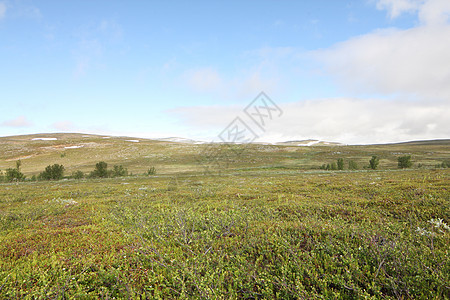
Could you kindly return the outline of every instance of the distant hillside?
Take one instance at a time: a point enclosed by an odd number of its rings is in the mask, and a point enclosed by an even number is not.
[[[78,170],[90,172],[98,161],[105,161],[111,166],[122,165],[135,174],[142,174],[152,167],[156,168],[158,176],[179,173],[193,174],[201,172],[210,167],[219,168],[223,171],[237,171],[275,169],[295,171],[318,169],[321,165],[333,162],[343,157],[347,166],[349,160],[355,161],[362,170],[372,155],[380,156],[380,169],[397,169],[397,156],[410,154],[415,165],[431,168],[445,160],[450,160],[450,140],[420,141],[380,145],[344,145],[336,143],[313,140],[290,141],[274,144],[257,143],[240,145],[212,144],[181,138],[171,138],[155,140],[131,137],[124,137],[71,133],[60,133],[56,134],[40,134],[0,137],[0,170],[14,167],[17,160],[22,160],[22,171],[28,176],[39,173],[48,165],[57,163],[65,166],[67,176]]]
[[[419,145],[423,146],[428,145],[445,145],[450,146],[450,139],[439,139],[435,140],[430,140],[412,141],[402,142],[396,143],[392,143],[394,144],[407,145]]]
[[[310,140],[302,140],[290,141],[274,143],[277,145],[294,146],[320,146],[339,145],[343,145],[343,144],[335,142],[319,141],[321,140],[308,139]]]

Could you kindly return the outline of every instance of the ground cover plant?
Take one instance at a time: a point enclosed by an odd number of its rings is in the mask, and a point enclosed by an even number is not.
[[[9,183],[0,185],[0,299],[42,298],[123,299],[135,298],[234,299],[325,299],[335,298],[350,299],[447,299],[450,292],[450,262],[448,257],[450,208],[449,169],[426,170],[300,171],[281,169],[253,169],[232,172],[221,176],[203,175],[168,175],[38,182]]]

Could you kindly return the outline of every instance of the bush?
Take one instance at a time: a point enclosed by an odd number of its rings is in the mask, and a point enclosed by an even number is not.
[[[63,165],[55,164],[54,165],[50,165],[46,167],[44,171],[39,174],[38,178],[41,180],[59,180],[63,178],[64,173],[64,169],[65,169]]]
[[[344,168],[344,162],[343,158],[338,158],[337,161],[337,169],[339,170],[343,170]]]
[[[72,173],[72,177],[75,179],[82,179],[84,177],[84,173],[82,171],[78,170],[79,171],[76,171]]]
[[[151,176],[149,175],[154,175],[156,174],[156,170],[155,167],[152,167],[147,170],[146,175]]]
[[[372,157],[369,162],[369,167],[374,170],[376,170],[378,168],[379,162],[379,158],[376,156],[372,156]]]
[[[21,160],[17,160],[19,161],[16,161],[16,168],[14,169],[10,168],[6,170],[6,175],[5,177],[6,181],[10,182],[15,181],[21,181],[25,180],[25,176],[24,175],[20,170],[20,168],[22,164]]]
[[[406,168],[410,168],[412,166],[411,157],[410,155],[406,155],[408,156],[404,156],[398,157],[398,168],[402,168],[402,169]]]
[[[15,181],[23,181],[25,178],[24,174],[18,169],[17,168],[15,169],[10,168],[6,170],[6,181],[10,182]]]
[[[357,170],[358,168],[358,166],[356,162],[352,160],[351,159],[348,163],[348,166],[349,170]]]
[[[107,163],[102,161],[96,164],[94,171],[93,170],[90,174],[90,177],[95,178],[104,178],[108,177]]]
[[[340,157],[337,161],[337,165],[336,162],[332,162],[331,164],[324,164],[319,167],[320,169],[327,170],[343,170],[344,168],[344,160],[341,158]]]
[[[112,176],[115,177],[120,177],[127,176],[128,174],[128,170],[121,165],[115,165],[113,168]]]
[[[448,161],[444,161],[440,164],[438,164],[437,163],[436,168],[450,168],[450,160]]]

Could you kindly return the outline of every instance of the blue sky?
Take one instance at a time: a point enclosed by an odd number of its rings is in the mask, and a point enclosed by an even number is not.
[[[450,77],[449,0],[287,1],[32,1],[0,0],[0,136],[46,132],[77,132],[157,138],[175,136],[212,141],[263,90],[284,112],[283,116],[273,121],[260,136],[259,140],[278,141],[309,138],[351,143],[387,142],[417,139],[450,138],[449,129]]]

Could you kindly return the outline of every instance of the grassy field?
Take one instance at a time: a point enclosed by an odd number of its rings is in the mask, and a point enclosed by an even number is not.
[[[89,171],[100,159],[112,164],[122,164],[136,175],[155,165],[157,176],[134,176],[119,178],[10,183],[0,184],[0,299],[7,299],[174,299],[273,299],[450,299],[450,289],[450,189],[450,169],[433,169],[434,165],[450,157],[449,142],[362,146],[336,146],[304,147],[247,145],[239,155],[217,155],[228,162],[206,174],[201,163],[207,146],[151,141],[129,142],[127,138],[104,138],[96,136],[60,135],[56,141],[31,141],[30,136],[1,138],[0,161],[1,169],[14,167],[16,159],[21,159],[23,172],[28,176],[36,174],[49,164],[63,163],[69,173],[73,170]],[[380,170],[323,171],[316,168],[339,157],[357,161],[360,166],[367,164],[371,155],[380,155]],[[403,170],[396,169],[396,156],[411,153],[415,164],[422,163],[425,167]],[[219,145],[219,154],[229,154],[231,150]],[[82,148],[65,148],[82,144]]]

